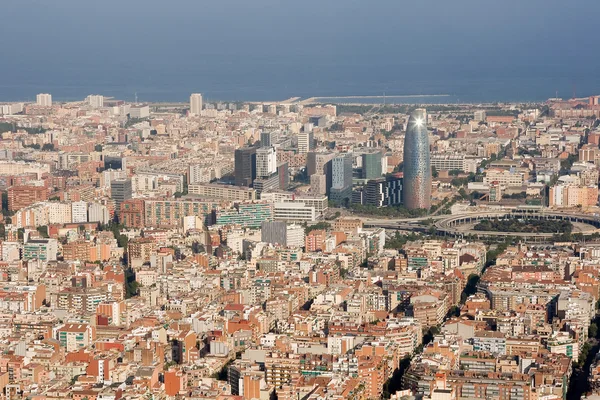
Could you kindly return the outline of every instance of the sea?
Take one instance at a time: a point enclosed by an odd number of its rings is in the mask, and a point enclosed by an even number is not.
[[[455,103],[536,102],[555,97],[569,98],[600,94],[600,55],[594,33],[600,9],[600,1],[570,0],[568,6],[561,0],[506,0],[499,2],[476,0],[426,0],[410,1],[388,0],[311,0],[295,1],[273,0],[169,0],[109,0],[97,1],[65,0],[21,0],[3,2],[0,30],[0,102],[33,101],[37,93],[51,93],[56,101],[81,100],[91,93],[128,101],[151,102],[188,102],[190,93],[203,93],[205,101],[280,101],[294,97],[302,98],[323,97],[333,102],[350,103]]]
[[[600,94],[600,73],[559,74],[549,66],[541,66],[532,71],[525,67],[514,69],[511,74],[492,74],[485,71],[466,74],[447,70],[438,71],[430,67],[372,65],[368,68],[381,69],[377,75],[358,67],[346,67],[343,71],[328,65],[320,65],[318,60],[312,61],[309,72],[298,65],[272,64],[267,60],[249,65],[241,63],[230,64],[214,59],[205,62],[197,70],[181,72],[176,65],[171,65],[168,70],[146,66],[143,74],[134,73],[126,66],[115,63],[107,69],[84,67],[78,69],[74,66],[63,69],[43,70],[37,66],[32,66],[26,71],[15,71],[11,81],[0,80],[0,102],[33,101],[37,93],[51,93],[56,101],[68,101],[81,100],[91,93],[128,101],[151,102],[187,102],[191,92],[202,92],[205,101],[281,101],[296,97],[303,99],[318,97],[319,102],[376,104],[432,104],[518,102],[539,102],[556,97],[586,96]]]

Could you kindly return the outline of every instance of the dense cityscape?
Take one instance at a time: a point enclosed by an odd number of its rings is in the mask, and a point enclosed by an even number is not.
[[[0,190],[3,196],[0,230],[0,391],[4,399],[53,400],[187,399],[250,400],[433,399],[563,400],[600,398],[600,210],[598,199],[600,152],[600,96],[568,99],[553,98],[541,103],[447,104],[333,104],[298,98],[275,102],[205,102],[201,93],[191,94],[189,103],[137,103],[93,94],[80,101],[58,102],[41,92],[33,103],[0,103]]]

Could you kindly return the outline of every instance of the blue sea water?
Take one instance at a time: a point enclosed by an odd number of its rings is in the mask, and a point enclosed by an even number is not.
[[[206,100],[257,101],[283,100],[292,97],[427,95],[447,94],[448,98],[429,98],[429,102],[542,101],[553,96],[567,97],[600,94],[600,58],[595,37],[600,2],[589,0],[506,0],[499,2],[480,0],[414,0],[311,0],[297,1],[275,0],[169,0],[114,0],[92,1],[68,0],[4,0],[0,6],[2,44],[0,48],[0,101],[33,100],[38,92],[50,92],[56,100],[77,100],[93,93],[132,101],[137,92],[139,101],[187,101],[191,92],[202,92]],[[423,97],[399,98],[392,102],[421,102]]]

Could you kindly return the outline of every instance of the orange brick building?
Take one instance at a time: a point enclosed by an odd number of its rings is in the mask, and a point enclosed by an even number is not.
[[[139,199],[130,199],[121,203],[120,208],[120,215],[121,221],[126,227],[131,228],[144,228],[144,201]]]
[[[48,192],[47,187],[39,186],[22,185],[24,186],[13,186],[8,189],[8,209],[11,211],[16,211],[26,207],[37,202],[48,200]]]

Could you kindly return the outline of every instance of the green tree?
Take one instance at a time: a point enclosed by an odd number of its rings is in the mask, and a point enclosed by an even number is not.
[[[391,395],[402,389],[402,379],[407,370],[409,369],[411,361],[411,357],[407,354],[399,363],[398,367],[393,373],[392,377],[387,380],[384,385],[383,389],[382,398],[385,399],[390,399]]]
[[[468,297],[476,293],[477,291],[477,284],[479,283],[480,277],[479,275],[475,274],[471,274],[468,278],[467,283],[462,293],[461,294],[461,304],[464,304]]]
[[[50,143],[46,143],[42,146],[41,150],[44,151],[54,151],[55,147],[54,148],[54,144]]]
[[[197,254],[206,252],[205,246],[200,243],[196,241],[194,241],[191,246],[192,252],[193,254]]]
[[[591,338],[597,338],[598,334],[598,327],[596,323],[593,323],[589,326],[588,331],[588,337]]]
[[[2,211],[4,215],[8,214],[8,195],[7,191],[2,191],[1,197],[2,205]]]
[[[42,225],[44,226],[38,226],[36,229],[39,233],[42,238],[49,238],[48,229],[47,225]]]
[[[136,296],[138,292],[139,283],[136,281],[136,277],[135,273],[132,268],[125,268],[125,292],[126,290],[125,297],[130,298]]]
[[[323,222],[319,222],[316,224],[312,225],[305,228],[305,233],[307,234],[314,230],[326,230],[330,228],[331,226],[331,224],[321,221]]]

